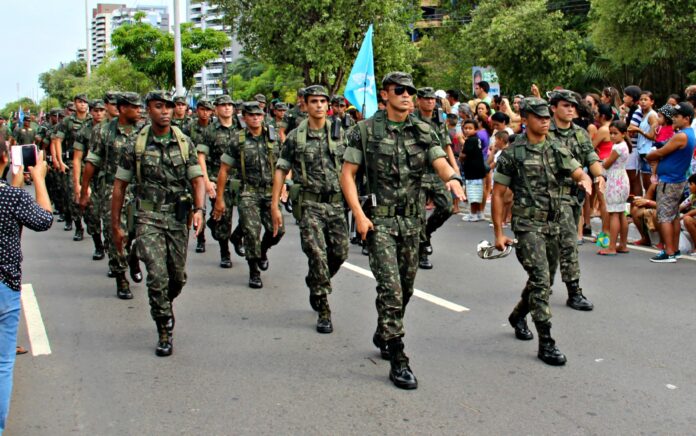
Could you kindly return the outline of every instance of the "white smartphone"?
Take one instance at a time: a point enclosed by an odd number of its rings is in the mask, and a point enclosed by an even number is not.
[[[28,168],[36,165],[38,158],[38,151],[35,144],[26,144],[24,145],[15,145],[11,147],[12,170],[14,175],[18,172],[20,167],[24,166],[24,173],[29,173]]]

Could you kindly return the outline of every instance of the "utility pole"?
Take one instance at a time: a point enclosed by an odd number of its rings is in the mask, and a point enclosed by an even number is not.
[[[173,0],[174,18],[174,38],[175,54],[174,52],[175,60],[175,75],[176,95],[183,95],[182,62],[181,34],[179,14],[179,0]]]
[[[88,0],[85,0],[85,19],[86,53],[86,76],[88,80],[91,75],[91,55],[90,40],[89,17],[89,13]]]

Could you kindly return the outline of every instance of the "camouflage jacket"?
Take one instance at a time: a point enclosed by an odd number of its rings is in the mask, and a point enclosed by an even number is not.
[[[18,126],[14,131],[12,136],[14,137],[18,145],[30,144],[34,144],[37,140],[37,133],[34,129],[30,128],[25,128],[22,126]]]
[[[211,181],[216,181],[220,168],[221,158],[231,144],[238,135],[234,122],[230,127],[223,126],[217,118],[203,131],[202,137],[199,142],[196,142],[196,148],[197,152],[202,153],[206,156],[205,160],[208,176]],[[233,176],[234,172],[228,175]]]
[[[534,145],[529,143],[526,135],[519,135],[513,143],[501,153],[498,159],[494,178],[495,182],[510,188],[514,195],[512,229],[516,232],[532,231],[553,234],[558,234],[560,228],[558,222],[564,186],[562,180],[581,166],[558,140],[547,138],[544,142]]]
[[[430,125],[431,129],[435,132],[438,137],[440,146],[446,151],[446,148],[451,146],[451,140],[446,123],[442,121],[438,123],[432,118],[424,119],[419,110],[416,110],[413,115],[422,121]],[[429,167],[426,172],[427,177],[426,178],[429,182],[440,181],[433,168]],[[437,114],[436,110],[433,114]]]
[[[412,235],[418,233],[421,225],[420,216],[424,205],[420,203],[419,194],[426,167],[430,165],[437,159],[446,157],[445,153],[439,145],[439,139],[430,126],[413,116],[409,116],[404,123],[388,123],[386,111],[377,111],[373,117],[362,121],[348,131],[347,138],[347,146],[343,161],[355,164],[365,169],[369,193],[375,194],[377,206],[366,211],[373,221],[377,229],[395,235]]]
[[[116,118],[106,123],[102,123],[93,131],[92,142],[86,161],[91,163],[101,170],[99,176],[104,177],[107,184],[113,184],[119,162],[120,155],[124,149],[134,144],[139,129],[134,125],[119,125],[119,120]]]
[[[300,110],[299,105],[297,105],[287,112],[285,117],[286,127],[285,133],[287,134],[294,129],[298,127],[301,121],[307,118],[307,113]]]
[[[86,122],[92,119],[91,115],[89,114],[83,119],[78,119],[76,113],[63,119],[55,128],[52,138],[58,138],[62,140],[62,150],[64,155],[64,159],[66,158],[71,161],[65,163],[71,166],[72,152],[74,143],[81,128]]]
[[[243,185],[243,190],[252,187],[266,189],[272,186],[276,160],[278,159],[279,145],[278,141],[271,141],[268,137],[268,129],[264,127],[260,136],[254,137],[248,129],[238,130],[229,146],[221,158],[222,162],[237,170]]]
[[[332,126],[331,121],[327,120],[324,130],[310,130],[306,119],[287,136],[276,167],[285,171],[292,170],[294,182],[302,184],[302,191],[320,194],[331,194],[341,192],[340,181],[340,166],[345,148],[343,135],[335,140],[331,138]]]
[[[595,162],[600,160],[592,144],[592,142],[586,130],[579,126],[573,123],[570,129],[564,130],[559,130],[552,118],[548,137],[556,139],[569,150],[573,157],[579,162],[582,167],[588,168]],[[564,202],[568,204],[580,205],[576,195],[565,195]],[[563,183],[569,187],[575,187],[576,183],[569,177],[565,177]]]

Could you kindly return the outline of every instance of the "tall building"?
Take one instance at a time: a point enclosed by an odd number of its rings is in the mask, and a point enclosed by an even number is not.
[[[86,61],[86,49],[78,49],[76,53],[76,60],[79,61]]]
[[[200,72],[195,74],[195,85],[189,90],[189,94],[213,97],[223,94],[222,83],[225,70],[225,66],[230,64],[240,57],[241,47],[239,43],[233,38],[231,38],[229,47],[224,51],[222,56],[209,62]],[[192,23],[195,28],[206,29],[213,29],[221,31],[226,31],[221,21],[222,15],[218,10],[217,5],[210,5],[204,1],[197,1],[187,0],[186,15],[186,21]]]
[[[97,4],[97,8],[93,8],[92,14],[91,31],[92,63],[95,66],[100,64],[106,56],[111,47],[111,36],[113,31],[121,25],[135,22],[135,18],[136,13],[141,12],[145,14],[143,21],[161,29],[164,33],[169,31],[169,15],[167,6],[139,6],[131,8],[123,4]]]

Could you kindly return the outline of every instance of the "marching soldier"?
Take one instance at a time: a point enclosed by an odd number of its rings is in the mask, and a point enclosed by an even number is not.
[[[240,216],[240,223],[243,229],[246,257],[249,267],[249,287],[262,289],[263,285],[260,275],[260,270],[265,271],[270,267],[267,255],[268,250],[279,242],[285,232],[282,227],[274,234],[271,218],[271,193],[276,162],[279,151],[279,145],[277,139],[263,123],[264,114],[257,102],[248,102],[243,104],[242,113],[246,127],[237,131],[222,158],[217,183],[217,195],[213,217],[217,220],[222,218],[227,208],[224,197],[230,168],[237,168],[241,183],[238,208]],[[262,225],[265,231],[262,238],[259,237]]]
[[[173,116],[171,120],[171,125],[175,126],[181,129],[188,123],[189,119],[187,114],[188,110],[188,104],[184,96],[175,96],[174,99],[175,106]]]
[[[565,365],[566,357],[556,346],[551,334],[551,314],[549,300],[552,266],[559,253],[559,240],[561,236],[562,201],[563,178],[570,177],[589,193],[592,187],[590,179],[582,170],[580,165],[560,142],[547,136],[551,117],[547,102],[537,97],[530,97],[523,100],[521,106],[521,118],[526,127],[525,135],[519,135],[512,145],[503,151],[497,161],[492,206],[493,221],[497,248],[501,250],[514,242],[503,233],[505,191],[508,187],[514,192],[514,204],[512,210],[512,229],[517,240],[516,251],[517,258],[528,274],[528,280],[520,300],[508,318],[515,331],[516,338],[530,341],[533,337],[526,324],[525,315],[531,313],[539,338],[538,358],[550,365]]]
[[[348,234],[340,185],[340,170],[342,154],[344,148],[340,125],[336,128],[326,117],[329,96],[325,88],[319,84],[305,88],[305,98],[308,118],[289,134],[277,163],[274,177],[271,213],[274,235],[282,228],[283,222],[278,204],[288,171],[294,172],[293,189],[298,191],[293,211],[299,221],[302,251],[307,255],[309,270],[305,280],[310,291],[310,306],[319,313],[316,328],[319,333],[331,333],[333,329],[328,296],[332,291],[331,280],[348,256]]]
[[[125,200],[127,186],[132,182],[135,195],[136,215],[135,230],[137,237],[137,250],[146,266],[148,293],[152,317],[156,324],[159,337],[155,351],[158,356],[170,356],[173,351],[173,332],[175,321],[172,305],[174,300],[181,292],[186,282],[185,264],[189,229],[188,220],[193,206],[193,228],[201,232],[205,213],[204,202],[205,190],[203,174],[198,162],[195,150],[190,140],[176,127],[170,125],[174,103],[168,93],[163,91],[152,91],[146,97],[146,104],[151,124],[143,127],[138,133],[134,143],[129,143],[121,155],[114,183],[111,220],[115,248],[123,254],[126,236],[119,217]]]
[[[390,379],[398,387],[404,389],[417,389],[417,380],[410,368],[402,339],[404,332],[403,318],[406,307],[413,293],[413,286],[418,267],[418,252],[423,204],[419,196],[425,167],[431,165],[450,190],[459,198],[463,198],[462,180],[447,162],[445,153],[430,126],[409,114],[412,98],[416,92],[411,75],[401,72],[394,72],[384,76],[380,97],[386,101],[386,111],[376,111],[374,116],[357,124],[348,134],[341,179],[342,190],[356,220],[357,232],[368,241],[370,267],[377,281],[377,298],[378,326],[372,341],[380,348],[383,358],[389,357],[391,365]],[[367,178],[367,195],[361,204],[354,177],[362,167]]]
[[[301,121],[307,117],[307,113],[305,108],[304,95],[304,88],[300,88],[297,92],[297,102],[295,106],[287,112],[286,117],[286,125],[285,129],[280,129],[281,135],[287,136],[291,130],[297,127]]]

